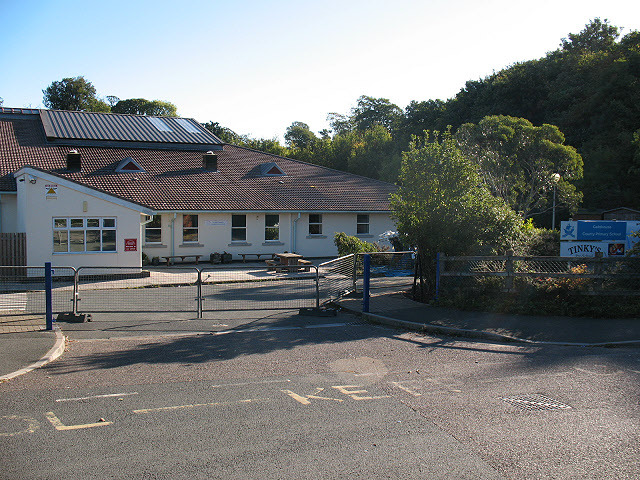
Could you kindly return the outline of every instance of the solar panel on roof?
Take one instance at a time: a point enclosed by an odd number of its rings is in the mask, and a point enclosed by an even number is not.
[[[154,117],[147,117],[150,122],[160,131],[165,132],[172,132],[171,128],[165,123],[162,119]]]
[[[175,119],[169,116],[164,118],[89,112],[49,110],[40,110],[40,116],[48,141],[60,143],[69,141],[96,142],[108,141],[123,142],[134,142],[154,144],[171,144],[177,148],[180,143],[187,148],[192,145],[206,145],[208,150],[220,150],[222,142],[206,129],[200,127],[196,121],[191,119]]]
[[[182,118],[179,118],[175,120],[180,126],[188,132],[194,134],[203,133],[195,127],[192,123],[187,120]]]

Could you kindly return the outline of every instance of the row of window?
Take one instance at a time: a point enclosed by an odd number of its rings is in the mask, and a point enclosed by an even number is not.
[[[199,239],[198,236],[198,215],[185,215],[183,217],[182,233],[183,243],[197,243]],[[242,214],[232,215],[231,224],[231,242],[242,242],[247,240],[247,222],[246,215]],[[145,244],[162,243],[161,215],[154,215],[152,220],[145,226]],[[265,241],[278,241],[280,238],[279,214],[267,214],[265,217],[265,224],[264,237]],[[309,214],[308,229],[309,235],[322,235],[322,214]],[[361,235],[369,233],[369,214],[358,214],[356,222],[356,233]]]
[[[53,252],[60,253],[116,252],[116,217],[54,217],[53,222]],[[184,243],[197,243],[199,239],[199,232],[198,215],[183,215],[182,235]],[[231,242],[243,242],[247,240],[247,220],[245,214],[232,215],[231,226]],[[152,219],[145,227],[144,239],[147,244],[162,243],[162,230],[161,215],[154,215]],[[280,241],[280,226],[278,214],[266,214],[265,219],[264,241]],[[322,235],[322,214],[309,214],[308,221],[308,235]],[[357,214],[356,229],[357,234],[369,234],[369,214]]]

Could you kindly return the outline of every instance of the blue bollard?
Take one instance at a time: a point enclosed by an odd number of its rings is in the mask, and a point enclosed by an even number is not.
[[[46,330],[53,330],[53,319],[52,296],[52,270],[50,262],[45,262],[45,297],[46,319]]]
[[[364,254],[363,263],[363,295],[362,312],[369,313],[370,288],[370,254]]]

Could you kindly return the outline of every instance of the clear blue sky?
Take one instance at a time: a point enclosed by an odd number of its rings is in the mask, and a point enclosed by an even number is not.
[[[403,109],[411,100],[446,99],[455,95],[469,79],[480,79],[515,62],[538,58],[555,49],[568,33],[578,33],[591,18],[600,17],[627,31],[640,29],[640,3],[636,0],[425,0],[421,1],[331,0],[310,3],[303,0],[168,1],[142,1],[0,0],[0,94],[6,107],[42,107],[42,90],[55,80],[81,75],[94,84],[100,96],[114,95],[122,99],[138,97],[171,101],[177,105],[179,114],[202,122],[215,121],[238,132],[256,137],[281,137],[293,121],[306,122],[315,132],[325,127],[328,112],[348,113],[360,95],[388,98]]]

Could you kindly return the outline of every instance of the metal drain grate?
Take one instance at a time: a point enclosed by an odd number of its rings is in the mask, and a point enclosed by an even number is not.
[[[538,394],[528,394],[526,395],[518,395],[507,397],[502,397],[502,400],[515,407],[525,410],[564,410],[571,409],[572,407],[557,401],[544,395]]]

